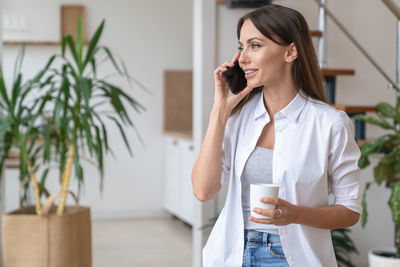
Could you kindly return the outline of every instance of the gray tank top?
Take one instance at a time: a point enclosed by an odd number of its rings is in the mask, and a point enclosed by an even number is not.
[[[273,149],[264,148],[257,145],[250,155],[246,163],[241,177],[242,189],[242,205],[244,224],[244,228],[263,232],[267,232],[273,234],[279,234],[278,226],[274,225],[262,224],[256,223],[248,219],[250,215],[250,183],[272,183],[272,169]]]

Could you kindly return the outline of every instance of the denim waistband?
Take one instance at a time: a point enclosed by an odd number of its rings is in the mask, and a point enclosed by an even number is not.
[[[254,230],[250,230],[246,229],[244,231],[244,236],[246,241],[257,242],[266,242],[268,241],[273,243],[278,242],[280,242],[280,235],[273,234],[266,232],[262,232]]]

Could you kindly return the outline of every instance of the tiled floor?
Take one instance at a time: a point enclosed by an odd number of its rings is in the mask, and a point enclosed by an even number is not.
[[[94,221],[92,230],[93,240],[93,267],[170,267],[190,267],[192,258],[192,244],[191,229],[178,220],[170,219],[156,219],[152,220],[144,219],[142,220],[112,221]]]

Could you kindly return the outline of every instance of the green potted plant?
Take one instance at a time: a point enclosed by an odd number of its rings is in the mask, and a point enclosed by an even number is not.
[[[120,87],[112,83],[106,78],[99,77],[97,69],[105,60],[99,61],[100,53],[110,62],[119,77],[126,78],[129,84],[134,82],[143,88],[138,82],[129,75],[123,63],[118,64],[109,48],[98,45],[104,26],[104,20],[95,32],[86,49],[83,42],[82,24],[79,19],[76,42],[69,36],[65,36],[62,41],[61,54],[54,55],[36,77],[28,81],[26,86],[22,86],[22,75],[17,75],[9,95],[4,82],[4,77],[0,73],[0,92],[2,96],[0,103],[0,109],[8,119],[3,121],[0,129],[5,138],[0,145],[0,170],[2,169],[12,147],[16,146],[20,157],[20,181],[30,181],[35,191],[35,207],[22,208],[3,217],[3,229],[7,229],[3,236],[3,249],[5,266],[18,262],[25,266],[51,266],[57,262],[58,266],[70,266],[74,263],[79,264],[74,266],[91,267],[90,209],[85,207],[69,207],[64,205],[69,185],[71,171],[78,180],[78,193],[84,180],[84,171],[82,167],[82,152],[88,151],[90,160],[96,164],[99,170],[102,185],[104,173],[104,155],[111,151],[107,132],[112,122],[118,128],[127,149],[132,151],[125,133],[126,127],[135,127],[128,113],[128,106],[139,113],[145,109]],[[45,228],[50,239],[60,247],[64,247],[67,251],[52,251],[52,246],[43,252],[36,249],[39,238],[36,234],[43,228],[41,217],[47,216],[50,227]],[[50,168],[55,165],[58,169],[61,191],[49,196],[43,206],[40,201],[42,194],[46,192],[45,187]],[[61,196],[57,209],[51,207],[59,192]],[[36,175],[40,170],[42,174],[40,180],[36,180]],[[36,256],[41,253],[47,255],[45,259]],[[72,224],[79,226],[74,228],[67,226]],[[24,225],[24,229],[19,228],[15,225]],[[12,243],[20,246],[6,246]],[[23,55],[16,63],[22,62]],[[60,232],[50,232],[57,228]],[[76,195],[70,192],[76,201]],[[75,251],[68,251],[71,246]],[[25,213],[31,213],[27,217]]]
[[[400,97],[398,97],[396,106],[384,102],[377,104],[377,117],[359,114],[354,117],[357,120],[361,120],[387,130],[385,134],[374,140],[365,143],[361,148],[361,156],[359,160],[359,167],[364,168],[370,165],[369,156],[378,153],[384,153],[384,157],[380,158],[374,169],[374,181],[366,183],[363,195],[362,205],[363,211],[361,218],[362,226],[366,226],[368,214],[367,210],[366,193],[372,184],[385,185],[391,190],[391,195],[388,204],[392,214],[392,218],[395,225],[395,247],[393,250],[389,249],[372,249],[369,253],[370,266],[379,266],[374,263],[382,261],[385,264],[392,264],[388,266],[400,266],[400,175]]]

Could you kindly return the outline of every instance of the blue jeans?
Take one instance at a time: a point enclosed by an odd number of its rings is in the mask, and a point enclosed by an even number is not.
[[[280,236],[268,233],[244,229],[244,246],[243,263],[242,267],[290,267],[286,259],[281,245]]]

